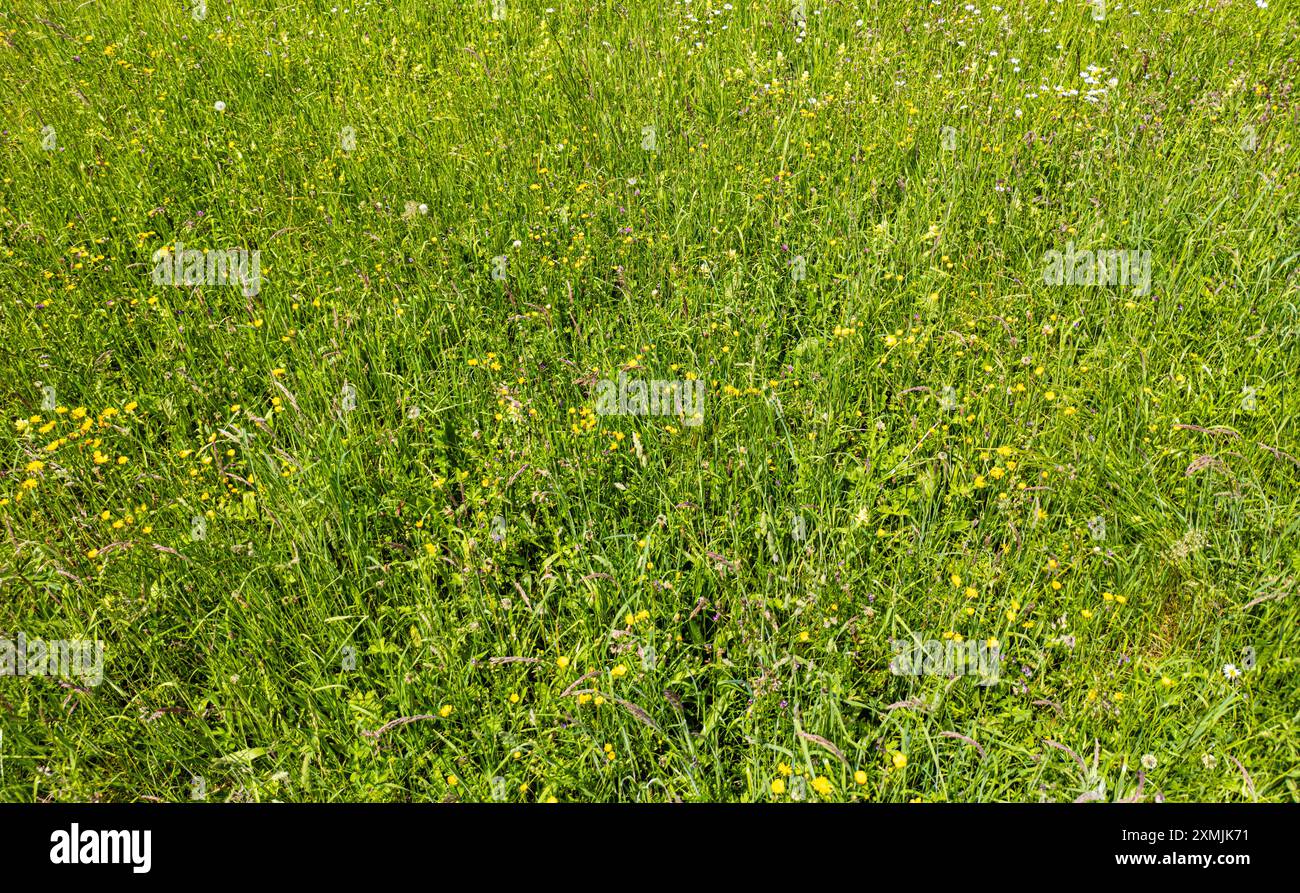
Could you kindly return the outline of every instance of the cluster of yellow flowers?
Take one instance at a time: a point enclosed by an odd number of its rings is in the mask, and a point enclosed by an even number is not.
[[[92,465],[116,464],[125,466],[131,460],[125,455],[111,456],[103,451],[104,442],[101,437],[84,438],[93,431],[113,428],[115,423],[111,420],[123,413],[133,414],[139,405],[131,400],[120,410],[115,407],[106,407],[92,418],[89,410],[83,406],[72,408],[60,405],[53,408],[53,417],[49,418],[39,414],[15,420],[16,431],[29,441],[56,433],[65,420],[71,420],[66,433],[45,442],[39,447],[39,451],[47,460],[69,444],[77,444],[81,454],[90,449]],[[38,488],[46,467],[46,460],[30,460],[23,466],[27,476],[19,483],[18,490],[12,497],[12,502],[22,502],[23,495]],[[0,506],[9,505],[11,497],[0,497]]]

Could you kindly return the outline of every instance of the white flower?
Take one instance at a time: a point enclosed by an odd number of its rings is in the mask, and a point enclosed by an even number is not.
[[[1223,668],[1224,677],[1230,680],[1234,680],[1240,678],[1241,674],[1237,667],[1232,664],[1226,664]]]
[[[219,112],[224,112],[226,108],[226,104],[222,101],[219,100],[214,103],[214,107],[215,111]]]
[[[1256,4],[1258,8],[1265,9],[1268,7],[1267,0],[1256,0]]]
[[[1211,754],[1207,753],[1202,756],[1202,764],[1207,769],[1212,769],[1216,767],[1217,763],[1216,757]]]
[[[428,211],[428,205],[423,203],[418,206],[418,210],[421,215],[427,215]]]
[[[1149,771],[1157,767],[1158,762],[1156,757],[1152,754],[1145,754],[1141,759],[1141,765]]]

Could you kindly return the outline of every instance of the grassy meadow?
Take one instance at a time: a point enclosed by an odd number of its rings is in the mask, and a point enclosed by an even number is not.
[[[0,650],[0,799],[8,801],[1300,801],[1300,403],[1294,384],[1300,364],[1300,15],[1285,0],[938,2],[921,0],[462,2],[14,0],[0,14],[0,640],[102,642],[98,674],[24,672]],[[993,677],[931,663],[899,673],[900,642],[992,654]],[[258,277],[188,276],[193,251],[257,253]],[[621,379],[673,383],[656,410],[608,393]]]

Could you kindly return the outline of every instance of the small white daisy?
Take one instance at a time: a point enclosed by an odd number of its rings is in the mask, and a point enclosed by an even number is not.
[[[1226,664],[1223,668],[1224,677],[1230,680],[1240,679],[1241,673],[1234,664]]]
[[[222,101],[219,100],[214,103],[214,107],[215,111],[219,112],[224,112],[226,108],[226,104]]]

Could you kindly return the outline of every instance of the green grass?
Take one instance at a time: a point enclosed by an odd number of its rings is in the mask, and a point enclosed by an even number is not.
[[[1300,801],[1300,702],[1295,685],[1300,566],[1300,358],[1296,15],[1283,0],[1114,4],[1100,22],[1081,1],[977,4],[810,2],[803,39],[786,3],[508,3],[504,22],[484,3],[210,2],[201,22],[179,4],[16,2],[0,13],[0,390],[0,635],[103,641],[103,680],[0,677],[0,797],[6,800],[189,800],[197,776],[208,800],[480,800],[556,800],[1101,800]],[[996,639],[1004,655],[1000,683],[890,673],[891,639]],[[262,290],[153,284],[153,252],[179,242],[191,248],[260,250]],[[703,420],[596,414],[597,380],[642,377],[705,381]],[[1045,284],[1043,256],[1067,246],[1150,251],[1152,290]]]

